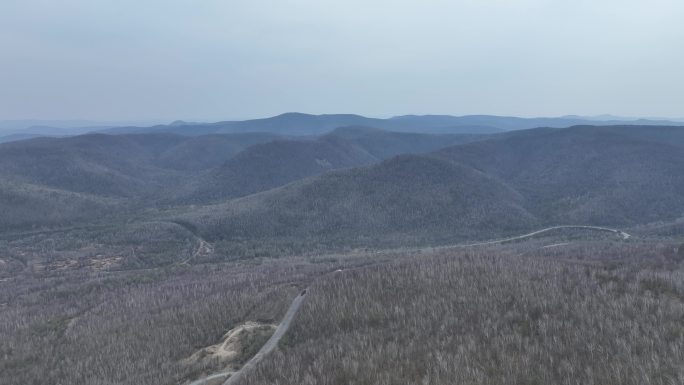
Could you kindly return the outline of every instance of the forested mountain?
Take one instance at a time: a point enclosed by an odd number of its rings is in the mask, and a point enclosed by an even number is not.
[[[374,128],[354,126],[339,128],[318,138],[290,139],[264,133],[217,135],[191,137],[169,134],[112,135],[94,134],[58,139],[41,138],[0,145],[0,175],[2,179],[4,226],[49,226],[97,218],[107,213],[125,216],[130,212],[148,208],[164,210],[189,204],[212,204],[205,214],[189,213],[189,222],[198,222],[203,231],[223,237],[359,237],[424,239],[428,234],[435,239],[481,234],[502,234],[540,224],[570,223],[624,225],[677,218],[684,213],[684,174],[683,129],[678,127],[618,126],[600,127],[542,128],[491,135],[422,134],[390,132]],[[35,211],[46,211],[45,222]]]
[[[666,127],[605,127],[580,126],[562,130],[540,129],[524,131],[501,140],[490,140],[453,147],[439,151],[434,155],[453,162],[471,166],[501,180],[526,197],[525,207],[537,217],[549,223],[570,222],[623,225],[678,217],[684,214],[684,151],[663,138],[681,136],[682,129]]]
[[[279,140],[253,146],[240,153],[220,166],[211,170],[201,178],[196,186],[183,194],[183,201],[195,202],[218,201],[247,195],[284,185],[290,182],[336,169],[356,167],[376,162],[378,159],[367,152],[362,148],[340,138],[330,136],[315,140]]]
[[[318,239],[322,242],[376,243],[387,237],[406,240],[449,239],[457,234],[461,236],[475,236],[483,231],[496,232],[524,228],[533,224],[535,219],[522,208],[523,197],[499,181],[470,167],[441,160],[431,156],[403,155],[372,166],[330,173],[273,190],[192,212],[185,219],[195,224],[208,238],[221,239],[279,238],[305,240]]]
[[[619,125],[617,126],[608,126],[600,128],[602,132],[610,132],[616,134],[622,135],[639,140],[664,144],[680,147],[684,147],[684,129],[680,126],[660,126],[647,128],[642,126],[628,125]]]
[[[93,134],[64,138],[41,138],[0,144],[0,174],[3,192],[7,196],[3,219],[0,223],[9,226],[19,225],[40,226],[65,223],[99,217],[108,211],[126,215],[126,210],[180,204],[216,202],[277,187],[296,180],[337,169],[366,165],[397,154],[429,151],[455,143],[475,140],[484,136],[412,134],[357,127],[353,129],[340,129],[319,138],[287,138],[268,133],[216,134],[192,137],[160,133],[115,135]],[[33,212],[44,206],[46,213],[55,212],[41,221],[40,213]],[[47,210],[58,201],[60,207]]]
[[[484,135],[398,133],[372,128],[355,126],[339,128],[315,140],[279,140],[261,144],[249,148],[199,178],[199,182],[182,193],[181,202],[212,202],[243,196],[281,186],[290,182],[334,170],[368,165],[401,154],[425,153],[457,143],[464,143],[484,139]]]
[[[110,198],[89,194],[73,192],[61,189],[56,189],[33,184],[3,180],[0,184],[0,233],[16,230],[22,230],[28,228],[39,228],[69,225],[81,222],[87,222],[111,214],[125,207],[121,198]]]
[[[565,224],[628,225],[678,217],[684,214],[684,153],[681,148],[657,141],[669,128],[631,128],[623,135],[616,126],[608,128],[581,126],[567,129],[534,129],[476,142],[453,146],[427,155],[401,156],[373,166],[332,173],[222,205],[209,207],[204,212],[188,214],[188,219],[199,226],[209,236],[227,239],[264,238],[319,238],[327,241],[391,239],[440,239],[499,235],[543,224]]]
[[[379,159],[386,159],[397,155],[406,154],[427,153],[445,147],[452,145],[466,143],[484,139],[488,135],[464,134],[434,134],[414,133],[396,132],[361,126],[351,126],[347,127],[340,127],[326,135],[342,138],[362,148],[369,153]]]
[[[164,168],[156,164],[156,158],[183,141],[183,137],[163,134],[118,136],[92,134],[62,139],[43,138],[0,144],[0,188],[4,195],[0,227],[4,229],[66,225],[99,218],[106,214],[123,213],[127,209],[154,200],[164,188],[180,178],[180,174],[174,170]]]
[[[240,152],[251,146],[284,138],[278,135],[269,133],[248,133],[244,134],[226,134],[222,135],[216,134],[187,138],[178,144],[168,149],[159,155],[157,159],[157,163],[162,166],[177,170],[192,171],[199,171],[219,166]]]
[[[248,146],[275,139],[275,134],[241,134],[191,138],[166,134],[120,135],[88,134],[69,138],[40,138],[23,141],[0,144],[0,191],[4,198],[1,203],[0,228],[27,227],[43,227],[91,220],[107,214],[125,215],[131,209],[154,206],[174,191],[195,179],[198,170],[203,170],[218,166]]]
[[[115,136],[99,134],[91,134],[69,138],[59,139],[42,138],[0,145],[0,175],[5,179],[70,191],[108,196],[138,197],[154,191],[166,183],[166,179],[175,175],[154,164],[154,159],[167,150],[183,141],[183,137],[163,134],[145,135]]]
[[[0,174],[4,179],[78,192],[110,196],[140,197],[148,193],[157,193],[157,189],[174,185],[173,178],[192,176],[193,172],[219,166],[241,151],[256,144],[272,141],[280,137],[272,134],[254,133],[253,134],[211,135],[192,138],[169,134],[118,135],[90,134],[66,138],[41,138],[0,145]]]

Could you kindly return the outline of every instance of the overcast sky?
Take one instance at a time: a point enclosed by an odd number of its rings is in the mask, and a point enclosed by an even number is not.
[[[534,116],[613,114],[618,115],[684,117],[684,0],[460,0],[94,0],[0,0],[0,119],[89,119],[93,120],[174,119],[214,120],[268,116],[288,111],[315,113],[356,113],[380,117],[398,114],[488,114]]]

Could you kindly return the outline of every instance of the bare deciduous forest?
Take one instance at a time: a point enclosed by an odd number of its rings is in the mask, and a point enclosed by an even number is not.
[[[23,277],[2,282],[0,322],[0,383],[4,385],[52,383],[68,385],[121,384],[164,384],[175,383],[216,369],[211,362],[196,366],[185,365],[180,362],[203,347],[215,344],[226,331],[245,321],[278,322],[293,296],[307,283],[309,273],[316,271],[316,267],[275,264],[260,266],[204,266],[190,269],[102,274],[95,277],[77,274],[44,278]]]
[[[308,384],[593,384],[679,384],[684,382],[684,275],[682,269],[670,270],[644,268],[637,263],[605,264],[588,256],[562,252],[550,257],[544,255],[517,257],[501,248],[468,252],[455,251],[362,270],[343,272],[312,287],[310,298],[281,349],[250,378],[247,384],[279,384],[286,378],[289,383]],[[590,257],[584,263],[561,262],[558,258]]]
[[[678,384],[684,380],[684,256],[670,238],[646,236],[639,240],[619,241],[608,235],[590,235],[572,232],[507,244],[470,248],[396,250],[379,253],[342,254],[308,258],[256,259],[235,263],[92,273],[73,271],[16,276],[2,280],[0,336],[0,384],[43,384],[48,377],[53,384],[184,384],[225,368],[218,359],[188,360],[218,342],[227,331],[246,322],[277,324],[292,299],[306,286],[309,294],[279,348],[243,379],[245,384],[413,384],[471,383],[476,384]],[[238,367],[254,354],[264,339],[254,336],[234,363]]]

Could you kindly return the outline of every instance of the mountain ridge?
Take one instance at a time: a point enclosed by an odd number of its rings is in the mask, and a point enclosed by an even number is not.
[[[186,215],[185,219],[198,225],[207,236],[225,240],[269,238],[286,240],[313,237],[322,242],[356,242],[362,239],[374,244],[389,239],[423,243],[457,241],[464,238],[501,236],[543,225],[578,223],[595,225],[629,226],[661,220],[672,220],[684,215],[684,153],[679,146],[636,138],[634,132],[624,135],[619,133],[619,128],[580,126],[566,129],[543,128],[510,133],[485,140],[451,146],[428,154],[396,156],[377,164],[315,176],[274,189],[217,205]],[[645,133],[659,128],[644,127]],[[657,200],[643,199],[657,195]]]

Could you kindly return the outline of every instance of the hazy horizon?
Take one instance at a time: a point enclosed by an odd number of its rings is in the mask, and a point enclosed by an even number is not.
[[[291,111],[274,115],[239,118],[227,118],[214,120],[204,119],[153,119],[137,120],[133,119],[127,120],[104,120],[58,119],[0,119],[0,130],[10,131],[23,130],[33,127],[44,127],[70,129],[93,127],[138,126],[144,127],[158,125],[165,125],[180,121],[190,123],[213,123],[223,121],[239,121],[269,118],[291,113],[309,115],[329,115],[346,114],[357,115],[371,118],[386,119],[403,116],[452,116],[456,117],[473,116],[493,116],[530,119],[541,118],[539,119],[571,118],[584,119],[592,121],[613,120],[625,121],[638,120],[648,120],[655,121],[659,120],[673,122],[684,122],[684,118],[678,117],[646,116],[618,116],[610,114],[592,115],[592,116],[573,114],[569,114],[554,116],[515,116],[475,114],[456,115],[452,114],[400,114],[389,116],[376,116],[351,113],[335,113],[313,114],[296,111]]]
[[[492,115],[531,117],[575,115],[590,116],[605,114],[681,119],[680,93],[684,86],[684,52],[679,49],[684,33],[680,20],[684,13],[684,4],[673,0],[578,2],[532,0],[392,1],[325,3],[307,0],[249,2],[208,0],[201,3],[155,0],[142,3],[129,0],[115,2],[70,0],[57,3],[44,0],[7,0],[0,5],[0,121],[17,119],[114,121],[235,120],[272,116],[293,110],[314,114],[348,112],[376,118],[407,114]]]

